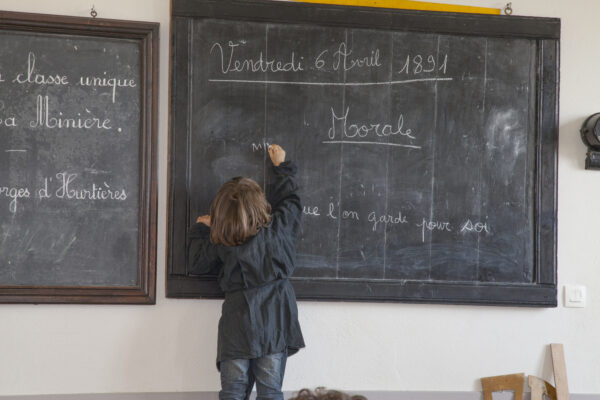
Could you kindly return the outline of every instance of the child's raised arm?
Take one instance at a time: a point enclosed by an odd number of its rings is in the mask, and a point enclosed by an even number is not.
[[[274,179],[269,188],[269,201],[272,207],[273,222],[275,229],[284,231],[289,234],[294,238],[299,234],[301,221],[302,209],[300,198],[298,194],[298,186],[295,177],[297,170],[297,166],[291,161],[285,161],[285,152],[279,145],[271,145],[269,148],[269,153],[273,166]]]

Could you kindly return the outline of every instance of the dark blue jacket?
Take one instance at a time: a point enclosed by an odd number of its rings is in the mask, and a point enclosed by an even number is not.
[[[272,167],[272,182],[267,189],[269,202],[272,206],[272,219],[270,225],[261,229],[257,234],[238,246],[215,245],[209,241],[210,229],[203,224],[197,222],[189,231],[188,258],[190,274],[209,274],[218,271],[218,282],[225,295],[219,327],[217,354],[217,368],[220,361],[234,359],[250,359],[281,352],[292,355],[305,345],[299,324],[295,293],[288,279],[292,276],[295,264],[295,241],[300,231],[302,210],[295,176],[297,169],[294,163],[288,161]]]

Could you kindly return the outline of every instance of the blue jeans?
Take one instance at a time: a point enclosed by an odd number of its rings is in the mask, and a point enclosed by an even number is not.
[[[283,400],[283,394],[281,390],[287,358],[286,353],[277,353],[254,359],[244,359],[226,360],[220,362],[221,383],[222,389],[219,393],[219,400],[248,400],[255,382],[257,391],[257,396],[256,400]]]

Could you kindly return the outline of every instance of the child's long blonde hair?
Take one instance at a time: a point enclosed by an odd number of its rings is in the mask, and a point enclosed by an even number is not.
[[[235,177],[224,184],[217,193],[210,207],[211,229],[210,238],[213,243],[229,246],[241,245],[246,239],[257,234],[261,228],[268,225],[271,219],[271,208],[261,187],[252,179],[240,177]]]

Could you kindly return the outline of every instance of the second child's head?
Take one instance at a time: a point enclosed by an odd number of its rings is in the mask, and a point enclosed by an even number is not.
[[[211,205],[210,210],[211,229],[210,238],[213,243],[229,246],[241,245],[246,239],[257,234],[261,228],[268,225],[271,219],[271,208],[261,187],[252,179],[240,177],[236,177],[225,183],[218,191]]]
[[[361,395],[352,395],[336,390],[328,390],[323,387],[319,387],[313,392],[308,389],[301,389],[296,396],[288,400],[367,400],[367,398]]]

